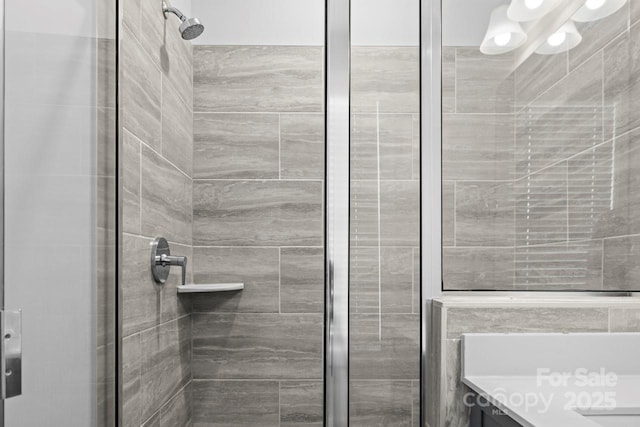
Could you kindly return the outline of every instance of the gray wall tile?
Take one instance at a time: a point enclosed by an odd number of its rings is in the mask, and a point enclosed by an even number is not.
[[[122,418],[124,427],[139,427],[141,423],[140,415],[141,409],[141,387],[140,364],[141,357],[140,334],[135,334],[122,339],[122,386],[121,390],[122,396]]]
[[[141,226],[143,234],[147,236],[163,236],[169,240],[191,245],[192,189],[191,179],[185,175],[149,148],[142,147],[142,182],[141,207],[143,220]]]
[[[322,316],[318,314],[292,314],[288,315],[268,314],[219,314],[193,314],[193,356],[192,360],[194,376],[199,379],[227,378],[260,379],[318,379],[322,377]]]
[[[280,265],[281,282],[280,287],[280,310],[284,313],[322,313],[324,306],[324,247],[316,248],[281,248]]]
[[[531,55],[524,63],[519,66],[515,72],[515,93],[517,108],[525,106],[538,97],[567,74],[567,53],[554,55]]]
[[[141,427],[161,427],[161,419],[160,414],[161,413],[157,412],[154,414],[145,421],[142,423]]]
[[[161,285],[161,297],[162,311],[161,320],[164,322],[175,319],[186,314],[191,313],[191,304],[192,300],[189,295],[184,295],[178,294],[177,289],[182,283],[181,269],[176,266],[171,268],[169,276],[165,284]],[[187,283],[192,283],[193,253],[191,246],[183,245],[170,241],[171,255],[187,256],[187,274],[186,279]]]
[[[509,332],[606,332],[608,328],[608,310],[604,308],[570,308],[566,307],[554,308],[519,308],[476,307],[472,308],[447,308],[447,339],[458,339],[462,333],[477,333],[490,332],[494,333]]]
[[[636,290],[640,288],[639,282],[640,278],[640,266],[637,261],[640,254],[640,236],[630,236],[606,239],[604,241],[603,272],[605,287],[609,289],[613,287],[618,290]]]
[[[639,20],[640,18],[640,4],[636,2],[630,2],[631,14],[631,24],[633,24]]]
[[[143,141],[156,149],[160,151],[161,139],[161,72],[125,25],[123,29],[122,41],[121,98],[123,126]]]
[[[141,415],[144,420],[157,411],[178,391],[191,380],[191,366],[190,362],[191,356],[191,319],[189,315],[179,319],[165,323],[153,328],[141,332]]]
[[[176,91],[166,78],[163,78],[162,107],[162,155],[186,174],[192,176],[193,156],[193,140],[194,136],[193,125],[193,115],[191,111],[191,107],[186,105],[178,95]]]
[[[255,426],[280,427],[279,406],[279,385],[277,381],[225,381],[199,380],[193,382],[193,427],[250,427]]]
[[[443,246],[455,246],[455,195],[456,185],[455,181],[443,181],[442,186],[442,232]]]
[[[122,194],[122,204],[123,231],[135,234],[139,234],[141,225],[140,210],[140,179],[141,147],[140,142],[132,134],[123,129],[122,136],[122,159],[123,163],[122,170],[122,182],[121,186]]]
[[[412,142],[413,150],[413,164],[412,168],[413,172],[412,178],[420,181],[421,177],[420,165],[421,163],[421,120],[419,115],[414,114],[412,117],[413,127],[413,144]]]
[[[456,113],[456,48],[449,46],[442,46],[442,113]]]
[[[572,241],[549,245],[538,245],[516,248],[516,289],[521,290],[602,290],[603,286],[602,279],[602,260],[603,244],[602,240],[587,240],[585,241]]]
[[[422,304],[420,299],[421,291],[421,252],[420,248],[413,248],[413,309],[413,313],[416,314],[420,313]]]
[[[277,313],[279,309],[278,293],[279,289],[278,248],[225,247],[221,248],[214,248],[194,247],[194,263],[196,267],[194,282],[198,284],[217,283],[244,283],[245,287],[243,291],[202,294],[193,299],[193,311],[198,312],[268,312]]]
[[[325,138],[324,133],[325,125],[324,114],[280,114],[280,170],[281,178],[287,178],[324,179]]]
[[[456,48],[456,113],[514,113],[514,77],[512,72],[514,65],[514,57],[513,53],[491,56],[482,54],[477,47],[471,48]],[[478,70],[483,70],[479,74]]]
[[[191,385],[190,383],[181,390],[168,402],[160,409],[160,427],[187,427],[191,425],[192,415],[192,409],[191,411],[192,401]]]
[[[514,160],[514,119],[512,115],[502,115],[456,114],[456,115],[443,115],[443,179],[450,180],[490,180],[513,179],[515,173]]]
[[[321,47],[261,46],[197,46],[194,50],[194,112],[323,112],[323,79],[322,66],[323,56]]]
[[[158,324],[161,318],[161,288],[153,281],[149,267],[149,255],[151,240],[123,233],[122,238],[122,247],[123,259],[127,260],[122,266],[122,279],[120,283],[122,295],[122,327],[124,337],[131,334]]]
[[[401,115],[393,114],[377,116],[373,115],[353,114],[351,118],[351,137],[350,146],[351,168],[351,179],[413,179],[413,117],[407,114]]]
[[[582,37],[581,43],[573,49],[568,52],[569,58],[569,68],[573,69],[605,46],[618,36],[628,29],[631,7],[628,2],[622,8],[615,13],[603,19],[591,22],[576,22],[576,26]]]
[[[419,379],[419,315],[409,314],[358,315],[352,314],[350,318],[350,378],[355,379]]]
[[[323,426],[324,407],[323,384],[321,381],[282,381],[280,384],[280,426]]]
[[[418,246],[420,237],[419,234],[419,191],[420,183],[417,181],[388,181],[381,183],[380,187],[381,235],[381,244],[384,246]]]
[[[610,308],[610,332],[640,332],[640,308]]]
[[[412,404],[411,399],[411,381],[390,381],[351,381],[350,386],[349,425],[355,427],[398,427],[411,425]]]
[[[443,248],[443,280],[444,288],[448,290],[513,289],[514,283],[514,248]]]
[[[226,245],[239,246],[243,245],[264,246],[276,245],[293,246],[322,246],[322,183],[311,181],[229,181],[219,182],[194,181],[194,223],[193,228],[196,245]]]
[[[633,25],[629,31],[615,40],[604,49],[604,107],[613,111],[615,119],[612,125],[607,128],[606,137],[622,134],[640,126],[640,117],[637,113],[640,106],[640,49],[640,25]]]
[[[353,47],[351,51],[351,111],[355,113],[361,113],[365,112],[374,113],[378,111],[385,113],[419,113],[419,49],[415,47]]]
[[[277,114],[231,114],[197,113],[194,117],[194,178],[279,178],[279,119]]]
[[[457,182],[456,187],[455,214],[455,240],[457,246],[514,246],[515,210],[515,199],[513,183],[507,182],[497,182],[493,181],[479,182]]]
[[[469,409],[465,404],[464,395],[471,390],[461,382],[461,347],[460,340],[452,340],[448,339],[443,341],[445,356],[445,372],[443,372],[445,380],[445,393],[446,411],[444,415],[444,424],[447,426],[466,426],[468,423]]]
[[[394,313],[412,313],[413,273],[413,248],[403,247],[384,247],[379,249],[375,247],[351,247],[350,281],[350,298],[351,312],[360,314],[367,313]]]

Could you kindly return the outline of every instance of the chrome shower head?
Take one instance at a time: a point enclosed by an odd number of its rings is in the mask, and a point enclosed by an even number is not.
[[[169,5],[167,2],[163,1],[163,12],[165,16],[165,20],[167,17],[167,13],[173,13],[182,21],[179,27],[179,30],[183,39],[186,40],[192,40],[201,35],[204,30],[204,27],[197,18],[190,18],[186,16],[178,9]]]

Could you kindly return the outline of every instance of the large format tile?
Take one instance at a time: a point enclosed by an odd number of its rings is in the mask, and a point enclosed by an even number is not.
[[[448,290],[467,290],[492,289],[511,290],[514,285],[514,248],[443,248],[443,289]]]
[[[171,270],[166,282],[161,287],[161,306],[162,308],[161,321],[164,322],[175,319],[191,312],[191,306],[192,300],[189,295],[178,294],[177,287],[182,285],[182,273],[181,268],[174,266]],[[189,245],[185,245],[173,242],[169,242],[172,255],[183,256],[187,257],[187,261],[186,283],[192,283],[193,259],[192,247]]]
[[[568,224],[567,163],[563,162],[517,181],[514,187],[516,199],[516,246],[522,246],[552,243],[566,241]]]
[[[640,236],[635,236],[619,237],[604,240],[604,250],[603,267],[604,283],[605,289],[628,290],[640,290],[640,265],[637,261],[640,254]]]
[[[592,147],[603,142],[603,124],[608,114],[603,107],[603,94],[602,56],[601,51],[582,64],[518,114],[516,122],[516,171],[518,177],[525,176]]]
[[[512,332],[606,332],[608,328],[608,310],[603,308],[571,308],[567,307],[547,308],[519,308],[487,307],[475,307],[471,308],[447,308],[447,334],[449,339],[458,339],[462,333],[480,333],[489,332],[493,333]]]
[[[280,263],[280,310],[284,313],[323,313],[324,301],[324,247],[317,248],[281,248]]]
[[[351,246],[377,247],[379,243],[383,246],[418,246],[419,238],[419,181],[383,181],[379,183],[380,194],[378,196],[378,183],[374,180],[351,180],[350,204],[351,220]]]
[[[610,308],[610,332],[640,332],[640,307],[637,308]]]
[[[124,262],[122,268],[122,276],[120,284],[122,296],[122,327],[124,336],[143,330],[158,324],[161,318],[161,288],[153,280],[149,267],[149,259],[151,239],[123,234],[122,239],[122,248]]]
[[[280,427],[279,402],[279,385],[277,381],[231,381],[197,380],[193,382],[193,427],[251,427],[255,426],[274,427]]]
[[[413,284],[412,280],[413,272],[413,248],[401,247],[386,247],[382,248],[370,247],[352,247],[350,254],[350,304],[352,313],[406,313],[412,313]]]
[[[515,70],[515,95],[517,108],[519,109],[529,104],[561,79],[567,74],[567,53],[552,55],[532,55]]]
[[[140,334],[135,334],[122,339],[122,385],[121,390],[122,402],[121,404],[123,427],[139,427],[141,422],[140,417],[141,408],[140,359],[141,355],[140,338]]]
[[[442,246],[455,246],[455,210],[456,182],[452,181],[443,181],[442,186]]]
[[[576,26],[582,37],[580,44],[568,52],[569,58],[569,68],[573,69],[609,43],[628,29],[630,9],[629,3],[635,3],[632,1],[626,3],[622,8],[612,15],[600,20],[589,22],[576,22]]]
[[[456,246],[514,246],[515,210],[515,198],[513,184],[508,182],[477,181],[479,182],[456,182],[455,219],[455,236]]]
[[[594,189],[594,199],[599,202],[594,210],[594,217],[591,219],[591,212],[581,212],[574,208],[573,210],[583,214],[579,218],[575,212],[574,220],[582,219],[579,223],[584,226],[593,225],[593,237],[607,237],[634,234],[640,234],[640,217],[636,214],[640,208],[640,143],[640,131],[637,130],[616,138],[612,143],[605,144],[594,151],[595,161],[592,165],[588,164],[588,153],[584,157],[585,169],[583,178],[586,184]],[[581,232],[587,234],[590,230],[571,225],[575,233]],[[605,176],[612,174],[612,180],[605,186]],[[590,165],[597,174],[588,175],[589,170]],[[587,180],[592,176],[594,179],[593,184]],[[585,188],[583,192],[590,192],[592,188]],[[607,171],[607,162],[611,168]],[[612,161],[607,161],[612,157]]]
[[[280,384],[280,427],[291,426],[315,426],[319,427],[323,425],[324,404],[323,391],[323,383],[320,381],[282,381]]]
[[[198,113],[194,117],[194,177],[211,179],[220,178],[230,179],[235,178],[279,178],[279,117],[274,114],[232,114]]]
[[[146,419],[161,408],[174,394],[186,385],[191,378],[191,366],[190,362],[191,356],[191,320],[189,315],[176,320],[164,323],[156,327],[141,332],[141,411],[142,419]]]
[[[143,146],[142,151],[142,191],[141,189],[142,234],[146,236],[163,236],[168,240],[187,244],[191,244],[192,190],[192,180],[185,175],[152,150]]]
[[[515,287],[519,290],[602,290],[602,257],[603,245],[602,240],[588,240],[584,241],[571,241],[563,243],[550,245],[538,245],[526,247],[518,247],[514,250],[516,255],[515,274]]]
[[[464,426],[468,424],[469,408],[465,403],[465,394],[470,392],[469,388],[462,383],[461,354],[461,345],[460,340],[452,340],[448,339],[441,342],[444,346],[444,364],[445,395],[443,400],[447,403],[444,416],[446,426]]]
[[[259,379],[318,379],[322,377],[322,316],[318,314],[214,314],[193,314],[193,356],[192,360],[194,377],[200,379],[228,378]]]
[[[420,340],[419,323],[419,315],[407,314],[357,315],[351,314],[350,319],[350,378],[355,379],[419,379],[419,344]]]
[[[412,179],[413,155],[413,119],[411,115],[405,114],[387,114],[378,116],[374,115],[354,114],[351,119],[351,140],[350,147],[351,167],[350,171],[352,179]]]
[[[194,50],[194,112],[323,112],[323,56],[321,47],[291,46],[196,46]]]
[[[187,384],[184,388],[177,393],[174,397],[161,408],[160,413],[160,423],[161,427],[187,427],[191,425],[192,415],[192,401],[191,384]]]
[[[443,136],[442,159],[443,178],[451,180],[501,180],[512,179],[515,173],[514,162],[514,115],[502,114],[504,115],[460,114],[451,115],[445,114],[443,118]]]
[[[324,114],[280,114],[280,170],[281,178],[288,179],[302,178],[309,179],[324,179],[325,132],[325,119]]]
[[[195,245],[266,246],[280,245],[287,246],[322,246],[322,183],[318,181],[194,181],[194,218],[193,229]]]
[[[378,112],[389,113],[419,113],[419,49],[415,47],[354,47],[351,51],[351,111],[355,113],[374,113]]]
[[[454,113],[456,109],[456,47],[444,46],[442,48],[442,113]]]
[[[122,222],[123,231],[135,234],[139,234],[141,225],[140,210],[140,180],[141,144],[132,134],[125,130],[122,130],[122,159],[123,163],[121,180],[122,202]]]
[[[279,305],[278,297],[279,285],[279,262],[278,248],[232,247],[195,247],[193,262],[195,268],[194,283],[198,284],[217,283],[244,283],[245,287],[243,291],[198,294],[197,298],[193,298],[193,311],[198,312],[268,312],[277,313]]]
[[[629,31],[604,48],[604,105],[606,109],[611,110],[614,117],[613,123],[606,123],[606,136],[610,137],[623,134],[640,126],[640,116],[638,112],[640,108],[640,24],[634,24]]]
[[[193,116],[191,111],[191,107],[187,106],[178,95],[176,91],[166,78],[163,78],[162,121],[162,155],[186,174],[192,176],[193,154]]]
[[[158,151],[161,147],[161,72],[130,32],[125,25],[123,29],[122,44],[121,90],[122,126]]]
[[[411,381],[351,381],[350,386],[349,425],[355,427],[407,427],[411,425],[412,408],[411,393]]]
[[[456,88],[456,113],[510,113],[514,111],[514,78],[513,74],[514,54],[507,54],[491,56],[482,54],[477,48],[456,48]]]

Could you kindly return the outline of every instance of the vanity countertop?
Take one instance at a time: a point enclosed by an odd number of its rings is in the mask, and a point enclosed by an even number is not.
[[[599,333],[578,334],[463,334],[462,367],[462,381],[476,393],[488,400],[491,404],[525,427],[600,427],[610,425],[640,426],[640,364],[638,360],[640,349],[640,334],[634,333],[609,334]],[[609,424],[610,419],[617,422],[631,420],[621,424]]]

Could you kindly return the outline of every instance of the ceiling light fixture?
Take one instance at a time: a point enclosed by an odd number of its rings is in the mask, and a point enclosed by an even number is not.
[[[574,22],[570,20],[566,23],[557,31],[549,36],[546,42],[538,48],[535,52],[542,55],[550,55],[565,52],[577,46],[582,41],[582,37],[576,27]]]
[[[587,0],[584,5],[575,14],[572,19],[578,22],[588,22],[602,19],[613,14],[623,7],[626,4],[627,0]]]
[[[481,52],[488,55],[495,55],[505,53],[515,49],[522,45],[527,40],[527,36],[518,22],[511,21],[507,16],[507,5],[503,5],[493,10],[485,37],[480,47]]]
[[[507,13],[509,18],[514,21],[525,22],[538,19],[549,13],[559,5],[560,0],[512,0]]]

